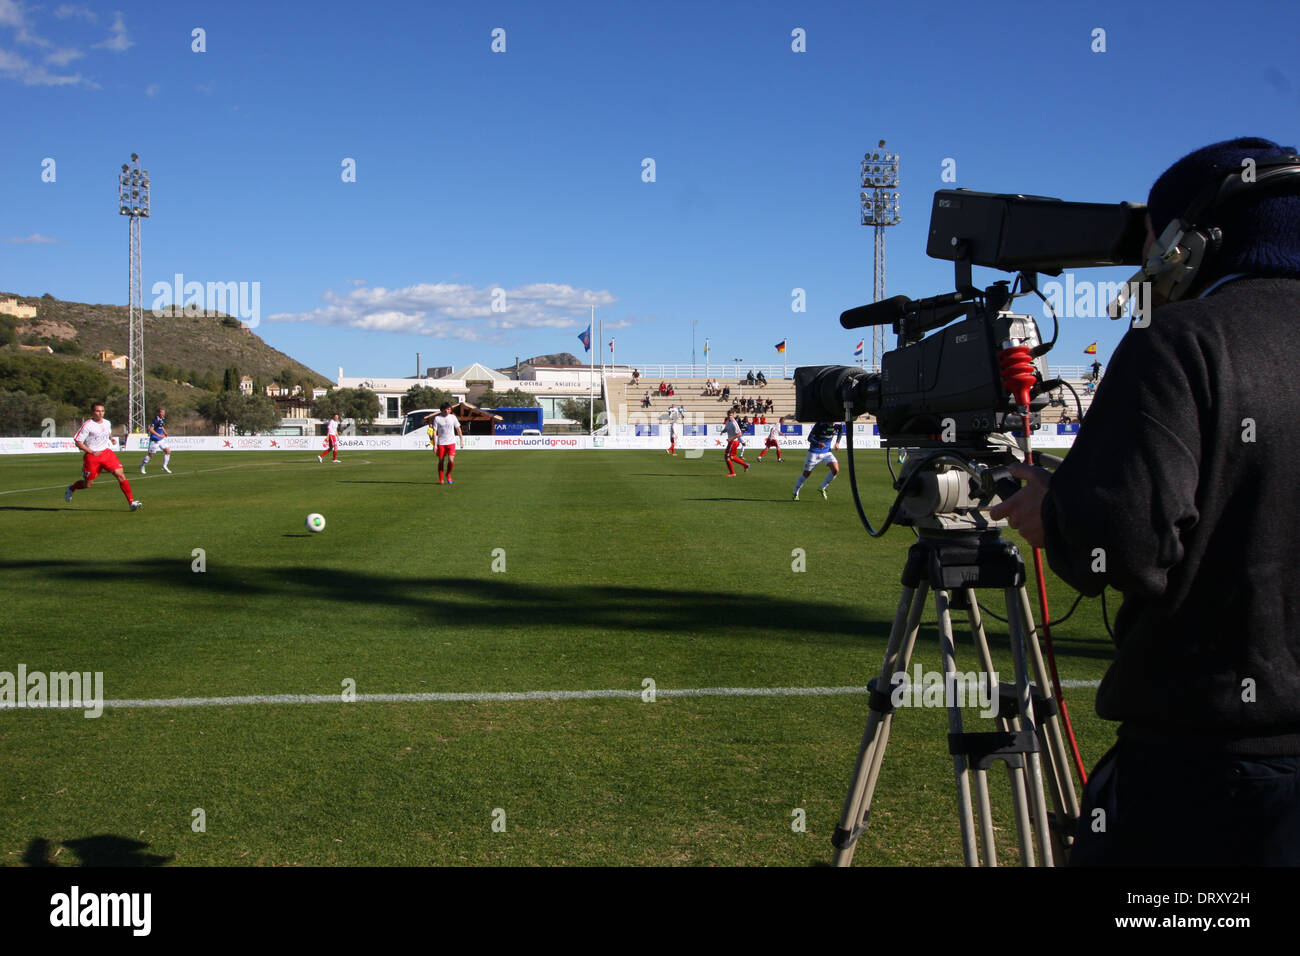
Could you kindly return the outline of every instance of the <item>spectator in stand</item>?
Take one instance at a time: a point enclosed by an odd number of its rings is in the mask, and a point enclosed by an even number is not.
[[[730,386],[725,386],[722,391],[721,398],[724,401],[730,399]]]
[[[770,411],[774,410],[774,402],[770,397],[766,401],[766,405],[765,410]]]
[[[757,374],[756,379],[757,384],[761,386],[767,386],[767,381],[764,374],[760,370]]]
[[[651,407],[651,403],[652,401],[650,392],[646,391],[641,403],[641,407],[646,408]]]
[[[631,380],[632,384],[635,385],[639,384],[640,376],[640,370],[634,369],[632,373]]]

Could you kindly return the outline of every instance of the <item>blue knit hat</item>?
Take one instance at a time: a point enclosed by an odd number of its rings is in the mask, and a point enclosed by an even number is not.
[[[1252,199],[1248,193],[1201,217],[1204,224],[1217,225],[1223,232],[1223,245],[1207,264],[1202,279],[1212,279],[1239,271],[1264,276],[1300,277],[1300,195],[1270,195]],[[1152,186],[1148,199],[1148,212],[1157,237],[1171,221],[1183,214],[1209,184],[1221,182],[1229,173],[1242,171],[1244,159],[1263,160],[1297,153],[1295,149],[1261,138],[1241,138],[1209,145],[1182,158],[1162,174]]]

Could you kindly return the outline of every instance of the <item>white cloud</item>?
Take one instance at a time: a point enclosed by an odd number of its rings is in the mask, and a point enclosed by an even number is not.
[[[79,74],[66,75],[52,73],[43,66],[37,66],[18,54],[0,48],[0,75],[12,79],[16,79],[29,86],[44,85],[52,86],[73,85],[81,85],[98,89],[98,85]]]
[[[3,241],[11,243],[26,244],[43,244],[58,243],[57,239],[43,236],[37,233],[33,233],[30,237],[25,237],[6,238]]]
[[[123,14],[119,11],[115,11],[113,23],[110,28],[110,36],[102,42],[92,45],[96,48],[107,49],[116,52],[124,52],[134,44],[128,35],[125,27]]]
[[[320,325],[474,341],[502,340],[509,331],[551,328],[563,329],[584,326],[590,307],[606,308],[618,300],[607,290],[588,290],[557,283],[537,283],[504,290],[505,311],[493,311],[493,303],[503,301],[495,286],[482,288],[446,282],[418,284],[399,289],[357,288],[340,296],[331,291],[324,293],[325,305],[309,312],[273,314],[266,321],[311,323]]]
[[[95,22],[97,19],[97,15],[85,5],[63,4],[54,11],[54,16],[61,20],[76,18],[84,20],[87,22]]]
[[[0,25],[22,28],[26,22],[21,8],[14,0],[0,0]]]
[[[45,56],[45,63],[61,67],[66,65],[73,60],[83,57],[84,53],[74,48],[61,48]]]

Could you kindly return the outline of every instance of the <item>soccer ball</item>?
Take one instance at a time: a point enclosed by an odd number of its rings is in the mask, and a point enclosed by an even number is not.
[[[308,530],[312,532],[320,532],[324,530],[326,523],[324,518],[321,514],[313,513],[308,515],[305,522]]]

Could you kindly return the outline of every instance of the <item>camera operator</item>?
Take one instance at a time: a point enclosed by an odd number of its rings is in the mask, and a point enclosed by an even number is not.
[[[1026,486],[990,514],[1007,520],[1034,546],[1044,547],[1051,566],[1062,579],[1088,596],[1109,585],[1125,595],[1115,626],[1116,655],[1096,695],[1098,716],[1119,723],[1116,745],[1099,762],[1087,786],[1070,864],[1300,865],[1300,571],[1296,560],[1300,529],[1300,390],[1288,352],[1300,327],[1300,195],[1245,189],[1185,225],[1221,229],[1221,246],[1212,248],[1190,287],[1131,327],[1118,346],[1070,453],[1056,472],[1020,465],[1011,470]],[[1149,192],[1147,245],[1233,174],[1296,151],[1253,137],[1214,144],[1186,156],[1161,175]]]

